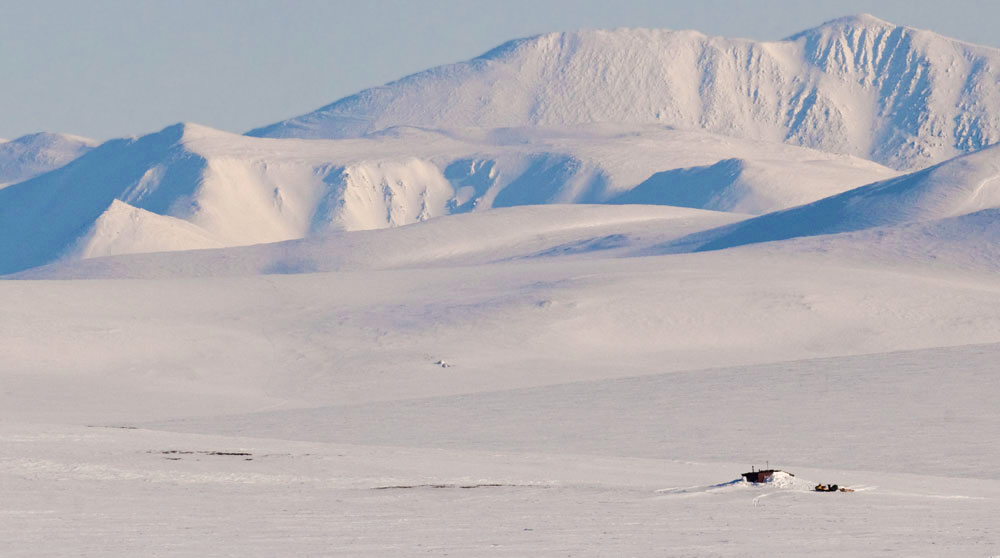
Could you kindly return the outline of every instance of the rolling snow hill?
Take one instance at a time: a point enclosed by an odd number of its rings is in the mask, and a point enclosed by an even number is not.
[[[84,259],[70,258],[12,275],[20,279],[181,278],[374,270],[416,267],[468,266],[507,261],[537,261],[551,258],[588,259],[627,256],[688,234],[745,219],[746,215],[675,207],[636,205],[542,205],[497,209],[483,213],[456,215],[398,228],[332,233],[292,241],[208,250],[172,251],[146,250],[151,253],[107,252],[118,255],[97,257],[96,251],[81,255]],[[118,212],[128,207],[117,201]]]
[[[24,181],[63,166],[94,148],[98,142],[81,137],[63,134],[43,133],[35,133],[10,141],[0,139],[0,188],[12,184]]]
[[[1000,50],[970,44],[863,15],[835,20],[774,43],[706,36],[694,31],[627,29],[554,33],[510,42],[468,62],[435,68],[347,97],[311,113],[251,131],[249,135],[268,137],[331,138],[356,137],[399,125],[445,128],[476,127],[558,126],[598,122],[667,125],[684,129],[700,129],[743,138],[782,142],[868,158],[901,170],[917,169],[1000,141]]]
[[[753,142],[700,132],[684,132],[662,128],[592,126],[567,129],[524,129],[443,131],[397,128],[369,138],[330,141],[281,140],[245,137],[190,124],[179,124],[140,138],[113,140],[59,169],[0,191],[0,274],[18,271],[59,259],[157,251],[201,249],[278,242],[336,232],[401,226],[448,214],[530,204],[622,202],[621,195],[642,182],[642,193],[660,202],[691,207],[756,212],[792,206],[895,175],[893,171],[869,161],[780,144]],[[703,196],[691,196],[686,167],[736,165],[739,172],[710,174],[698,184]]]
[[[757,243],[918,223],[926,223],[969,215],[979,215],[975,220],[977,232],[990,228],[1000,208],[1000,146],[993,146],[972,154],[961,156],[917,172],[868,185],[798,207],[768,214],[714,230],[697,233],[670,244],[668,250],[712,250]]]

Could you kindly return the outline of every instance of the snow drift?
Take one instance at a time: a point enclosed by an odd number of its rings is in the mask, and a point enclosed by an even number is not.
[[[435,68],[344,98],[309,114],[253,130],[249,135],[271,137],[328,138],[356,137],[399,125],[447,128],[471,127],[554,126],[598,122],[637,124],[657,123],[687,129],[699,128],[738,137],[784,142],[868,158],[901,170],[920,168],[1000,141],[1000,50],[960,42],[934,33],[893,24],[866,15],[836,20],[775,43],[706,36],[693,31],[630,29],[563,32],[512,41],[468,62]]]

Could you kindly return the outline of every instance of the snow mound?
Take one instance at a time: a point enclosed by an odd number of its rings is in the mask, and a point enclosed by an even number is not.
[[[790,490],[812,490],[816,484],[783,471],[776,471],[771,478],[765,484],[772,487]]]
[[[722,483],[710,485],[663,489],[657,490],[658,493],[672,495],[688,495],[723,492],[732,492],[737,490],[775,488],[785,490],[805,491],[814,489],[815,483],[797,477],[792,474],[782,471],[776,471],[768,481],[760,483],[750,483],[744,477]]]
[[[1000,208],[1000,146],[994,146],[969,155],[961,156],[921,171],[854,189],[807,205],[772,213],[719,229],[696,234],[679,240],[670,247],[670,251],[711,250],[771,241],[936,221]],[[995,213],[987,211],[984,215],[987,220],[995,218]]]
[[[29,135],[10,141],[4,140],[0,141],[0,187],[24,181],[63,166],[91,150],[97,145],[96,141],[72,135],[43,132]]]
[[[396,126],[440,128],[542,126],[562,126],[586,123],[662,124],[685,129],[701,129],[743,138],[777,141],[865,157],[899,169],[917,169],[1000,141],[1000,52],[866,16],[835,20],[774,43],[706,36],[698,32],[643,29],[594,30],[554,33],[512,41],[470,61],[430,69],[340,100],[311,113],[251,131],[248,135],[268,137],[329,138],[357,137]]]

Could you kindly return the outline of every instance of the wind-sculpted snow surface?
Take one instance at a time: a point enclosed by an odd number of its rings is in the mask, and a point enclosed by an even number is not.
[[[356,137],[399,125],[447,128],[468,127],[555,126],[599,122],[638,124],[656,123],[688,129],[698,128],[738,137],[784,142],[864,157],[903,170],[920,168],[1000,141],[1000,50],[955,41],[934,33],[895,25],[867,15],[836,20],[775,43],[706,36],[693,31],[628,29],[555,33],[509,42],[471,61],[431,69],[341,100],[306,115],[251,131],[250,136],[320,138]]]
[[[702,132],[680,132],[660,127],[441,131],[399,128],[365,139],[327,141],[279,140],[244,137],[190,124],[179,124],[140,138],[110,141],[61,169],[0,190],[0,274],[22,270],[59,259],[171,250],[185,250],[279,242],[342,231],[377,229],[411,224],[448,214],[527,204],[615,202],[622,193],[644,182],[642,191],[657,203],[761,212],[806,202],[896,174],[889,169],[864,160],[785,145],[743,141]],[[735,183],[726,173],[707,176],[698,187],[712,194],[683,200],[691,185],[664,170],[715,164],[726,157],[740,157],[745,170]]]
[[[25,136],[12,141],[0,140],[0,188],[10,184],[21,182],[63,166],[94,148],[98,143],[93,140],[64,134],[38,133]]]
[[[865,186],[806,205],[765,215],[718,229],[695,234],[672,243],[667,249],[673,251],[722,249],[741,245],[804,237],[943,220],[976,213],[981,221],[996,221],[996,209],[1000,208],[1000,146],[994,146],[969,155],[961,156],[921,171]],[[976,226],[982,230],[984,222]]]

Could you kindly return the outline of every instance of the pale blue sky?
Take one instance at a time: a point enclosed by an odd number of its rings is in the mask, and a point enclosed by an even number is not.
[[[39,130],[73,133],[99,139],[152,132],[177,121],[191,121],[237,133],[307,112],[347,95],[430,67],[474,57],[507,40],[549,31],[580,28],[655,27],[699,30],[709,34],[776,40],[839,16],[865,12],[893,22],[929,29],[966,41],[1000,46],[995,24],[1000,18],[1000,3],[995,0],[840,0],[836,1],[782,0],[587,1],[553,0],[371,0],[367,1],[311,0],[0,0],[0,137],[12,138]]]

